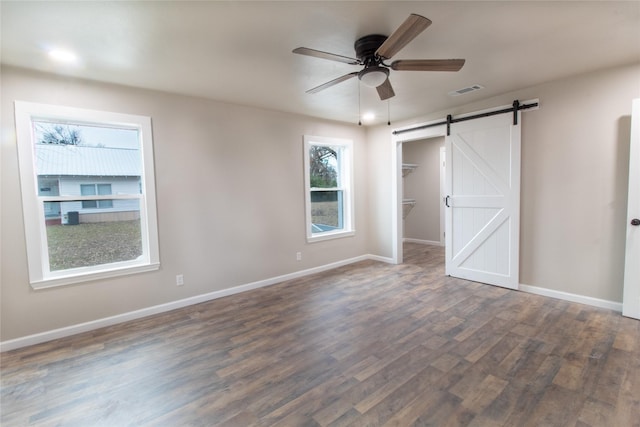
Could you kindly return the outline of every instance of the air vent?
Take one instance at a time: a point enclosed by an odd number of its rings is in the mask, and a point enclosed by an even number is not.
[[[447,94],[450,96],[458,96],[475,91],[483,89],[484,87],[480,85],[476,84],[471,86],[452,91]]]

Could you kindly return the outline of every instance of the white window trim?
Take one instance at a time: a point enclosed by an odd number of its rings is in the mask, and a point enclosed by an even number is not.
[[[19,158],[24,223],[28,261],[29,278],[32,289],[41,289],[160,269],[153,154],[151,117],[26,102],[15,101],[16,132]],[[50,199],[60,200],[65,197],[39,197],[35,170],[32,120],[47,119],[127,129],[139,130],[141,156],[143,169],[142,178],[143,194],[135,197],[140,200],[140,214],[143,255],[135,260],[49,272],[49,264],[43,201]],[[107,198],[111,200],[120,198],[116,195],[102,196],[73,197],[73,200]]]
[[[353,193],[353,144],[352,140],[327,137],[323,137],[304,135],[304,168],[305,190],[306,234],[307,242],[314,242],[346,237],[355,235]],[[312,233],[311,229],[312,219],[310,175],[310,161],[309,154],[311,146],[339,146],[343,147],[339,173],[341,178],[341,186],[339,189],[343,189],[343,229],[335,231],[318,233]],[[336,190],[335,188],[331,188],[326,190]]]

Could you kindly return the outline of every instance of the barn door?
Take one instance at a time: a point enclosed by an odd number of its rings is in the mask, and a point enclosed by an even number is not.
[[[514,125],[514,114],[501,114],[452,124],[450,132],[445,141],[447,161],[447,178],[446,215],[446,273],[452,276],[514,289],[518,288],[519,270],[520,139],[520,125]],[[519,111],[517,123],[521,123]]]

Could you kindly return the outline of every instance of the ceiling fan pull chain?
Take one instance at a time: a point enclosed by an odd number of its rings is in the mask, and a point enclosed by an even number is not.
[[[387,102],[388,106],[388,121],[387,125],[390,126],[391,122],[390,124],[390,101],[388,98]]]
[[[358,90],[358,116],[359,120],[358,121],[358,125],[360,126],[362,125],[361,120],[361,99],[360,82],[361,81],[357,80]]]

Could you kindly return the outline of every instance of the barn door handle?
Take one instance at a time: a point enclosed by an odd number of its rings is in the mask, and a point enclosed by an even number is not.
[[[636,218],[635,218],[631,220],[630,224],[634,226],[640,226],[640,219]]]
[[[450,197],[448,194],[445,198],[445,203],[446,207],[450,207],[449,203],[449,199]]]

